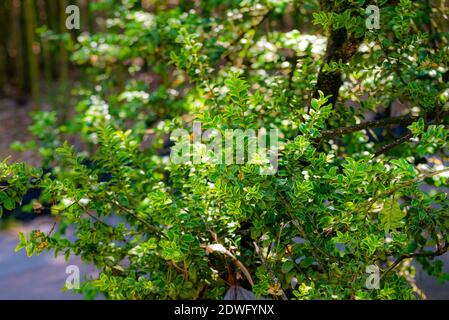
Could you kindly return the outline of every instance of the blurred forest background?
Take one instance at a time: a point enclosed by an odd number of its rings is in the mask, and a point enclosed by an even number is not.
[[[70,110],[70,91],[78,77],[76,70],[69,62],[69,53],[77,36],[82,32],[92,32],[98,12],[94,13],[88,8],[96,2],[85,0],[76,1],[58,0],[1,0],[0,5],[0,62],[0,119],[2,123],[0,127],[0,157],[4,158],[11,155],[8,145],[17,140],[23,141],[28,139],[27,127],[31,124],[31,111],[56,109],[63,114]],[[65,25],[67,17],[66,11],[67,5],[75,4],[80,8],[82,25],[81,29],[68,30]],[[13,160],[19,160],[34,164],[40,163],[35,155],[28,151],[21,154],[12,153]]]
[[[96,20],[101,14],[89,9],[96,1],[81,0],[77,1],[57,0],[0,0],[0,159],[11,157],[11,161],[22,161],[35,165],[40,165],[40,158],[35,151],[14,152],[10,147],[15,141],[26,141],[31,138],[28,127],[32,124],[32,112],[40,110],[57,110],[66,116],[73,106],[70,93],[79,77],[77,70],[69,61],[70,51],[77,36],[82,32],[93,32]],[[81,297],[68,292],[62,292],[61,288],[66,278],[65,269],[67,263],[62,259],[54,260],[51,254],[45,254],[35,259],[29,259],[26,254],[13,252],[17,242],[17,233],[38,227],[45,231],[51,229],[54,221],[47,214],[36,219],[34,214],[16,208],[13,215],[7,215],[0,220],[0,299],[76,299]],[[77,5],[80,9],[82,26],[79,30],[70,30],[66,29],[67,5]],[[83,265],[77,258],[71,258],[68,263],[79,265],[83,274],[94,272],[93,268]],[[38,190],[31,190],[24,199],[26,203],[37,196]]]
[[[76,1],[32,0],[3,0],[0,4],[0,20],[2,36],[0,38],[0,86],[2,95],[14,97],[18,104],[24,104],[28,97],[32,97],[35,107],[44,102],[52,102],[45,98],[54,96],[68,85],[70,75],[68,51],[73,41],[81,31],[92,32],[95,18],[89,9],[89,4],[87,0]],[[67,5],[75,4],[79,6],[82,15],[81,20],[83,24],[80,30],[74,29],[70,34],[66,27],[67,16],[66,11]]]

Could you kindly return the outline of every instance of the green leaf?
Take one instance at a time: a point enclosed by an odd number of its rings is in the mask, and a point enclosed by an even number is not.
[[[284,262],[281,268],[282,273],[286,274],[287,273],[291,271],[294,267],[295,266],[293,262],[289,260],[288,260]]]
[[[25,234],[23,232],[19,232],[19,242],[15,249],[15,252],[17,252],[21,250],[23,248],[27,246],[27,240]]]
[[[14,200],[10,198],[7,198],[5,199],[3,204],[4,204],[5,209],[11,211],[15,209],[15,204]]]
[[[27,254],[28,258],[29,257],[33,256],[34,251],[34,247],[33,243],[28,242],[25,247]]]
[[[382,209],[380,213],[380,219],[386,233],[392,230],[395,230],[403,225],[402,220],[406,216],[406,212],[401,209],[400,205],[394,197],[393,199],[388,199],[384,204]]]

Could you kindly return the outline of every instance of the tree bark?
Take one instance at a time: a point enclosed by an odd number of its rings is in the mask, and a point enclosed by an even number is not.
[[[8,34],[6,29],[8,21],[7,20],[8,16],[6,14],[7,10],[6,5],[9,3],[5,2],[0,3],[0,95],[3,91],[5,83],[6,85],[7,63],[7,54],[6,43]]]
[[[34,32],[35,34],[35,12],[32,0],[23,0],[23,4],[25,24],[26,44],[26,56],[28,64],[28,72],[29,76],[28,79],[29,83],[28,84],[34,104],[38,106],[39,94],[39,79],[37,58],[34,51],[35,41]]]
[[[65,45],[64,40],[60,41],[59,60],[60,61],[59,68],[59,74],[62,86],[65,88],[68,82],[68,54],[66,48],[65,50]],[[65,11],[67,4],[66,0],[62,0],[58,2],[60,3],[59,10],[59,32],[62,34],[69,31],[66,28],[65,23],[67,17]]]
[[[363,39],[364,38],[357,38],[349,35],[346,29],[342,28],[334,30],[331,25],[331,30],[329,31],[326,51],[323,64],[322,65],[318,76],[318,80],[315,89],[314,96],[315,98],[319,97],[318,91],[322,91],[325,96],[330,96],[329,101],[334,107],[338,97],[340,88],[343,82],[342,79],[342,71],[328,71],[324,70],[324,66],[333,62],[338,63],[340,60],[344,63],[348,61],[357,51],[359,46]],[[344,1],[336,6],[335,1],[321,0],[320,3],[320,10],[329,13],[341,13],[350,8],[351,6],[350,1]]]
[[[51,52],[49,42],[45,37],[41,37],[40,41],[41,45],[42,56],[43,68],[46,85],[46,90],[50,87],[52,79],[52,73]],[[50,18],[48,13],[46,4],[46,0],[39,0],[38,5],[39,13],[40,11],[39,18],[39,25],[44,26],[45,24],[48,28],[50,22]]]
[[[11,1],[12,30],[9,38],[8,49],[14,62],[15,72],[15,83],[17,90],[16,95],[16,99],[19,105],[25,103],[25,90],[23,72],[23,62],[22,49],[23,45],[22,41],[21,14],[21,1]]]

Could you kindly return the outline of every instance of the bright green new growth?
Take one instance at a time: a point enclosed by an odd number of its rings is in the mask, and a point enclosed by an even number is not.
[[[443,188],[449,186],[447,162],[448,133],[448,73],[449,63],[448,30],[426,29],[429,18],[426,1],[331,1],[322,1],[322,11],[316,1],[201,1],[201,7],[192,10],[162,9],[149,13],[140,7],[140,1],[125,0],[96,3],[97,9],[110,14],[107,31],[80,36],[71,60],[84,70],[76,117],[58,127],[56,113],[37,113],[32,130],[39,140],[35,147],[52,170],[50,174],[19,164],[0,163],[0,198],[0,209],[12,209],[31,185],[44,189],[39,203],[49,206],[59,223],[51,235],[34,230],[27,238],[21,234],[18,249],[25,248],[29,256],[47,250],[67,255],[74,254],[99,267],[99,278],[85,281],[81,289],[89,299],[99,292],[113,299],[221,299],[234,283],[250,290],[258,297],[298,299],[414,299],[413,268],[407,261],[412,258],[443,282],[449,279],[436,257],[445,253],[449,246],[449,202]],[[260,175],[260,165],[169,164],[167,153],[168,134],[178,128],[191,128],[192,120],[201,121],[204,130],[277,128],[281,133],[278,171],[273,175]],[[381,29],[368,31],[365,26],[365,7],[371,4],[380,6]],[[380,289],[366,289],[367,266],[379,266],[381,276]],[[298,10],[294,30],[284,30],[278,22],[293,9]],[[83,151],[63,142],[67,135],[80,133],[85,146]],[[392,104],[405,104],[403,115],[391,116]],[[368,111],[384,113],[384,119],[365,120]],[[156,79],[148,86],[141,78],[151,73]],[[64,233],[73,229],[77,240],[69,241]],[[401,125],[406,133],[399,135],[392,129]],[[428,193],[422,185],[441,187]]]

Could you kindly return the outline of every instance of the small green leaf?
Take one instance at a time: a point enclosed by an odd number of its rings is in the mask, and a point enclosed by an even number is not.
[[[390,231],[390,230],[394,230],[402,226],[402,219],[406,216],[406,212],[401,209],[400,205],[395,198],[393,199],[388,199],[384,204],[382,209],[380,213],[380,219],[386,233]]]
[[[10,198],[6,198],[4,201],[4,205],[5,209],[11,211],[15,209],[15,202]]]
[[[21,250],[23,248],[27,246],[27,240],[25,234],[21,232],[19,232],[19,242],[15,249],[15,252],[17,252]]]
[[[25,247],[27,254],[28,258],[29,257],[33,256],[34,250],[34,245],[32,243],[28,242]]]
[[[282,273],[286,274],[287,273],[291,271],[294,267],[294,263],[292,261],[288,260],[283,263],[285,264],[283,264],[281,269]]]

